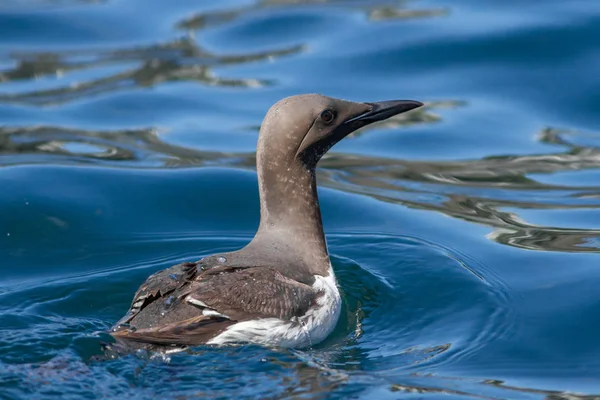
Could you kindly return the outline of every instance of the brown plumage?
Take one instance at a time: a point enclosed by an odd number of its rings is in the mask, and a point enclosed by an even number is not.
[[[241,250],[207,257],[201,261],[180,264],[154,274],[143,283],[136,293],[128,313],[113,327],[111,334],[120,341],[142,343],[157,346],[182,346],[203,344],[231,329],[239,322],[259,320],[260,329],[251,331],[248,341],[282,343],[291,346],[300,341],[295,334],[304,329],[311,344],[310,328],[320,341],[332,330],[339,315],[341,302],[329,260],[318,201],[315,168],[322,155],[337,142],[352,132],[366,125],[421,106],[419,102],[407,100],[372,103],[355,103],[313,94],[288,97],[278,102],[269,110],[262,124],[257,145],[257,166],[261,216],[259,228],[253,240]],[[256,335],[270,336],[264,319],[273,319],[280,324],[276,340],[255,340]],[[286,336],[286,329],[293,330],[293,334]],[[248,324],[236,326],[246,330]]]
[[[128,314],[115,325],[112,335],[116,338],[161,345],[167,344],[190,345],[202,344],[234,323],[261,318],[278,318],[286,320],[303,315],[314,302],[318,295],[310,286],[287,278],[274,268],[264,267],[233,267],[216,261],[223,256],[212,256],[194,263],[184,263],[153,274],[136,292]],[[204,310],[216,312],[221,315],[201,315]]]

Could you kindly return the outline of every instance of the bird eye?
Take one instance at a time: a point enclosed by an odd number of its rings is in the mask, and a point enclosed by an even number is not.
[[[327,109],[321,113],[320,117],[323,122],[327,124],[331,123],[335,118],[335,113],[331,110]]]

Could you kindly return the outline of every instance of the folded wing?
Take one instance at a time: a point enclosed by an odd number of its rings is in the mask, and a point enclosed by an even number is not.
[[[118,338],[160,345],[196,345],[205,343],[235,323],[250,320],[264,318],[278,318],[284,320],[290,320],[305,314],[316,301],[318,294],[312,287],[285,277],[275,269],[267,267],[238,268],[217,272],[209,270],[198,273],[196,267],[180,265],[154,275],[142,285],[133,302],[126,328],[116,330],[111,334]],[[175,276],[168,277],[168,273],[184,277],[177,285],[169,284],[157,284],[162,281],[167,282],[166,278],[175,282]]]

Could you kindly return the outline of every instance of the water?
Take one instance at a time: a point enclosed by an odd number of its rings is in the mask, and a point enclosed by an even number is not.
[[[478,0],[350,1],[233,0],[216,2],[140,0],[8,0],[0,5],[0,378],[0,397],[9,399],[246,397],[469,398],[552,399],[600,394],[600,268],[600,111],[600,3],[592,0],[482,2]],[[328,242],[344,298],[344,313],[332,337],[310,350],[294,351],[247,346],[228,348],[199,348],[168,357],[140,354],[107,361],[96,361],[104,331],[126,311],[135,288],[152,272],[202,255],[239,248],[251,238],[259,222],[254,153],[258,127],[268,107],[282,97],[311,91],[358,101],[410,98],[427,102],[427,107],[361,131],[339,143],[319,165],[320,198]]]

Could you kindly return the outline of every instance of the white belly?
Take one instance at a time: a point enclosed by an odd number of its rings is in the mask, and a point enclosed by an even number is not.
[[[289,321],[273,318],[260,319],[241,322],[233,325],[217,336],[210,340],[207,344],[223,344],[235,342],[249,342],[269,346],[292,348],[298,348],[309,347],[323,341],[334,330],[341,312],[341,299],[333,271],[330,266],[328,277],[315,275],[314,289],[324,293],[317,300],[317,306],[312,308],[304,315],[296,319]]]

